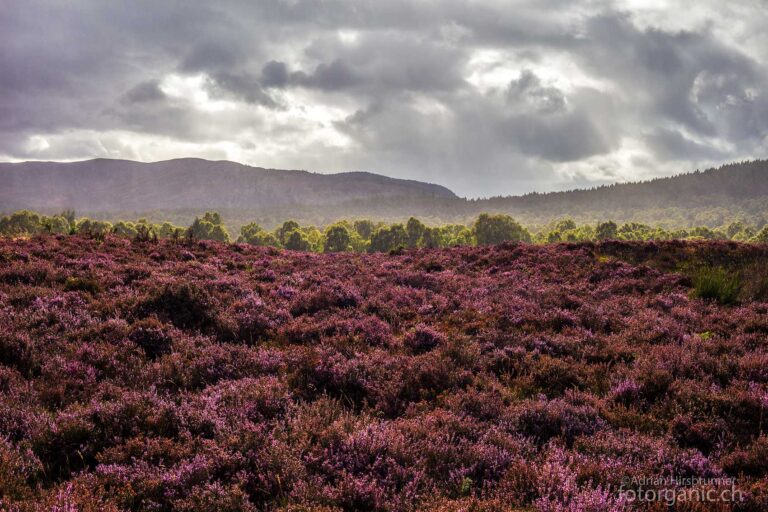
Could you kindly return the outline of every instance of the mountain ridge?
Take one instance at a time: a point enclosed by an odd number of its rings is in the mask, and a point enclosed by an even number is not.
[[[74,162],[40,162],[0,163],[0,203],[4,208],[74,208],[90,211],[105,211],[175,209],[195,207],[214,208],[247,208],[255,206],[284,206],[292,204],[325,204],[353,199],[368,199],[392,197],[426,197],[457,198],[455,194],[445,187],[430,183],[392,178],[368,172],[325,174],[301,170],[266,169],[224,160],[215,161],[195,158],[185,158],[151,162],[112,159],[97,159]]]
[[[392,178],[364,171],[325,174],[302,170],[282,170],[253,167],[233,162],[186,158],[151,163],[106,159],[64,163],[52,162],[0,163],[0,213],[27,208],[51,214],[66,208],[106,220],[145,217],[158,221],[169,220],[184,225],[206,210],[218,210],[234,228],[254,220],[266,226],[274,226],[289,218],[305,223],[325,225],[342,218],[368,218],[399,223],[414,215],[432,223],[470,223],[481,212],[510,214],[527,225],[542,225],[562,217],[571,217],[580,222],[611,220],[619,222],[645,222],[679,228],[700,225],[719,226],[727,219],[742,219],[758,224],[765,222],[768,211],[768,159],[737,162],[710,169],[644,181],[603,185],[586,189],[473,199],[462,198],[443,186],[416,181]]]

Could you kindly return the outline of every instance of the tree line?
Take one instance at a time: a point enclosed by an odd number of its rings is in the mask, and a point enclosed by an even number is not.
[[[704,226],[672,230],[636,222],[618,224],[612,221],[599,222],[595,224],[578,224],[571,218],[562,218],[536,231],[529,230],[510,216],[503,214],[480,214],[471,225],[449,224],[431,226],[412,216],[405,224],[377,222],[367,219],[341,220],[322,228],[312,225],[301,225],[295,220],[287,220],[273,230],[266,229],[254,222],[241,226],[240,235],[233,239],[218,212],[207,212],[193,221],[188,227],[180,227],[169,222],[153,223],[146,220],[109,222],[85,217],[77,218],[74,211],[66,211],[49,217],[26,209],[0,218],[0,235],[14,237],[34,236],[40,234],[76,234],[100,238],[111,235],[140,239],[212,240],[227,243],[232,242],[310,252],[388,252],[414,248],[437,248],[458,246],[491,245],[511,241],[534,243],[578,242],[608,240],[624,240],[641,241],[683,239],[731,240],[747,242],[768,242],[768,225],[759,228],[744,221],[735,221],[716,229]]]

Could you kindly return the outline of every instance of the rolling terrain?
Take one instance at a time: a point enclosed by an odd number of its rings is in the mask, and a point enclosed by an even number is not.
[[[712,490],[708,503],[678,510],[767,510],[768,440],[765,433],[768,404],[766,245],[723,242],[601,243],[545,245],[509,244],[487,247],[408,251],[401,254],[315,254],[212,242],[131,241],[111,236],[102,240],[48,235],[0,242],[0,509],[106,511],[435,511],[596,511],[667,510],[630,502],[631,479],[662,477],[716,480],[706,483],[661,485],[672,493]],[[716,300],[678,269],[693,262],[744,270],[755,267],[758,279],[748,279],[733,301]]]
[[[266,170],[225,161],[214,162],[197,159],[182,159],[153,163],[101,159],[71,163],[36,162],[0,163],[0,213],[29,209],[51,214],[66,209],[75,209],[79,214],[107,220],[115,220],[145,217],[156,222],[167,220],[184,226],[206,210],[219,210],[233,232],[253,220],[270,229],[290,217],[304,224],[326,225],[342,218],[368,218],[390,222],[403,222],[413,215],[432,223],[469,223],[482,212],[510,214],[527,226],[541,226],[563,217],[570,217],[580,223],[594,223],[600,221],[641,222],[672,228],[699,226],[719,227],[733,220],[743,220],[758,226],[765,224],[768,207],[768,161],[762,160],[729,164],[719,168],[637,183],[624,183],[581,190],[479,199],[466,199],[439,185],[390,178],[370,173],[320,174],[303,171]]]
[[[406,180],[401,180],[364,172],[325,174],[257,168],[227,161],[215,161],[187,158],[151,163],[102,159],[68,163],[42,162],[0,163],[0,203],[4,208],[57,209],[75,208],[80,211],[99,212],[205,209],[247,209],[262,210],[297,205],[326,205],[358,200],[368,201],[393,197],[417,199],[428,198],[456,198],[453,192],[441,186]]]

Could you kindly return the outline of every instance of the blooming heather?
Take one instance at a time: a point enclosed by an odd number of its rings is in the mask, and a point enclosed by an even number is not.
[[[397,254],[312,254],[214,242],[101,240],[76,237],[43,236],[0,242],[0,509],[25,510],[333,511],[502,510],[576,511],[663,510],[666,504],[633,502],[621,489],[632,478],[736,478],[740,510],[768,510],[768,303],[751,298],[727,305],[692,294],[692,281],[677,271],[695,259],[714,263],[765,260],[767,247],[721,242],[526,244],[407,251]]]

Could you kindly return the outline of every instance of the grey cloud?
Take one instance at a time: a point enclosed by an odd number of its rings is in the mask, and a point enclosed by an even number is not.
[[[236,67],[242,63],[241,58],[240,49],[235,46],[228,46],[208,42],[197,45],[181,60],[179,67],[181,71],[192,72],[205,72],[213,70],[230,70]]]
[[[678,131],[662,128],[645,136],[644,141],[654,150],[655,154],[665,159],[673,160],[686,159],[695,160],[700,159],[715,160],[727,157],[725,153],[711,146],[699,143],[686,137]]]
[[[361,82],[361,78],[343,61],[338,59],[328,64],[322,63],[317,66],[312,74],[308,75],[302,71],[297,72],[292,75],[292,81],[303,86],[308,87],[334,91],[352,87]]]
[[[0,153],[13,158],[80,158],[109,155],[134,156],[135,139],[158,135],[186,144],[227,143],[247,149],[250,162],[259,163],[263,146],[286,147],[285,140],[295,140],[294,147],[272,165],[290,167],[309,160],[323,169],[362,169],[443,183],[463,194],[511,193],[546,188],[556,182],[558,166],[579,164],[581,171],[569,174],[581,183],[621,174],[619,169],[597,168],[622,159],[628,141],[638,143],[648,152],[631,158],[651,169],[673,159],[678,169],[701,162],[760,156],[768,144],[768,52],[761,29],[768,21],[768,12],[759,3],[736,7],[711,0],[691,5],[670,0],[658,18],[678,20],[685,29],[671,29],[662,23],[640,23],[638,13],[620,11],[612,0],[545,0],[516,2],[512,8],[505,0],[422,2],[406,0],[184,1],[98,2],[94,0],[7,0],[0,19]],[[192,100],[165,95],[159,85],[170,75],[203,76],[205,90],[213,99],[226,99],[237,107],[216,113],[198,108]],[[504,78],[488,87],[477,86],[469,75],[482,58]],[[318,130],[334,130],[350,144],[313,140]],[[48,136],[51,146],[30,154],[29,137]],[[703,13],[704,24],[686,23],[692,12]],[[582,170],[604,156],[592,174]]]
[[[245,102],[251,104],[256,104],[271,108],[275,108],[280,105],[265,91],[257,78],[246,73],[232,73],[224,71],[213,73],[208,75],[207,88],[215,97],[225,97],[232,96]]]
[[[123,102],[129,104],[162,101],[166,99],[165,93],[161,90],[159,80],[148,80],[137,85],[126,92],[122,99]]]
[[[707,110],[708,102],[697,101],[692,97],[697,78],[708,73],[733,75],[743,86],[757,81],[756,63],[716,40],[711,33],[678,32],[670,33],[655,29],[642,30],[633,25],[625,13],[613,13],[591,19],[587,24],[587,37],[576,54],[585,68],[609,79],[619,87],[620,92],[642,109],[644,118],[650,122],[671,121],[704,136],[717,135],[717,121]]]
[[[507,97],[513,105],[522,101],[528,103],[536,110],[542,113],[549,113],[560,112],[564,110],[566,106],[565,98],[563,94],[558,88],[543,86],[539,77],[529,70],[523,70],[519,78],[511,81],[507,89]]]
[[[669,160],[677,160],[684,159],[695,160],[699,159],[716,160],[726,156],[723,152],[711,146],[699,143],[686,137],[678,131],[661,128],[645,136],[645,141],[654,151],[657,156]]]
[[[361,40],[351,45],[341,44],[336,36],[319,38],[304,49],[304,55],[310,59],[318,62],[313,68],[305,69],[282,61],[272,60],[266,63],[261,70],[261,82],[264,87],[284,88],[289,87],[302,87],[330,91],[351,90],[369,100],[406,91],[452,91],[465,85],[462,72],[468,56],[467,52],[447,45],[437,44],[406,34],[378,34],[362,35]]]
[[[288,69],[285,63],[272,60],[264,65],[261,72],[261,82],[264,87],[271,88],[269,87],[281,88],[288,85],[289,79]]]
[[[424,40],[423,36],[398,33],[376,33],[361,35],[361,40],[352,45],[343,45],[327,48],[318,47],[310,49],[310,54],[322,55],[328,52],[334,53],[364,80],[368,91],[379,94],[388,92],[405,90],[426,92],[435,91],[452,91],[462,88],[465,84],[463,73],[465,65],[471,53],[464,47],[439,41]]]
[[[506,120],[501,127],[508,138],[508,142],[524,154],[546,159],[555,162],[567,162],[583,159],[594,155],[608,152],[613,146],[612,141],[605,137],[597,128],[587,113],[582,112],[574,114],[569,114],[544,117],[522,116],[514,116]]]

